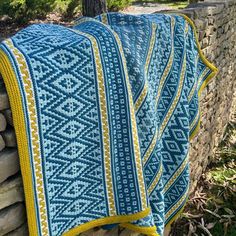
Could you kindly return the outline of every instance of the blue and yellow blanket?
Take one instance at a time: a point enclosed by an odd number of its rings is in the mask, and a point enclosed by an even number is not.
[[[74,236],[96,226],[118,224],[147,235],[163,235],[164,227],[170,223],[182,209],[188,196],[189,180],[189,162],[188,157],[189,141],[199,126],[199,93],[218,70],[206,60],[202,54],[192,22],[186,16],[173,14],[156,14],[135,16],[113,13],[109,13],[94,18],[80,18],[72,28],[49,24],[41,24],[29,26],[1,44],[0,49],[0,72],[3,76],[10,99],[17,139],[26,200],[30,236]]]

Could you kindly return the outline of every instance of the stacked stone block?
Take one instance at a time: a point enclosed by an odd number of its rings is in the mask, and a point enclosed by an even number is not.
[[[3,82],[1,75],[0,77],[0,236],[27,236],[27,227],[26,214],[24,202],[24,194],[21,175],[20,172],[19,158],[17,148],[17,144],[14,130],[13,126],[12,115],[10,108],[9,101],[5,86]]]
[[[196,186],[198,181],[214,154],[218,145],[221,140],[226,126],[232,113],[232,107],[236,107],[236,27],[236,0],[231,0],[225,1],[221,0],[209,1],[193,4],[180,12],[189,16],[195,23],[198,30],[200,43],[206,57],[219,68],[219,74],[209,84],[203,92],[201,96],[200,103],[202,118],[201,128],[197,136],[191,141],[190,158],[191,166],[195,166],[191,170],[191,192]],[[0,76],[0,236],[27,236],[28,232],[26,220],[26,215],[22,182],[20,171],[19,161],[11,111],[7,94],[2,78]],[[135,236],[139,235],[128,230],[124,230],[116,228],[109,231],[101,229],[94,229],[82,234],[84,236]]]

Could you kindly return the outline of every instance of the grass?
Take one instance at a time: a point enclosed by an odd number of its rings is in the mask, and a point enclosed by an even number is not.
[[[178,2],[174,1],[170,1],[165,5],[169,5],[167,6],[172,7],[177,9],[181,9],[187,7],[189,3],[187,2],[189,1],[176,1]]]
[[[220,145],[215,157],[200,181],[194,195],[190,199],[181,218],[173,224],[171,235],[174,236],[200,236],[204,235],[213,236],[236,236],[236,122],[231,122],[228,126],[224,139]]]

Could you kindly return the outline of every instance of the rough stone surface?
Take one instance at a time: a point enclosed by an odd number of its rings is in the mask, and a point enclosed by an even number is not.
[[[19,171],[20,167],[19,166],[19,160],[18,153],[17,149],[7,148],[4,149],[4,150],[0,152],[0,183],[1,183],[9,177],[15,174]]]
[[[3,111],[3,113],[8,124],[12,126],[13,126],[13,122],[12,113],[11,109],[7,109]]]
[[[16,229],[24,223],[26,219],[26,216],[24,204],[20,203],[16,204],[15,204],[0,211],[0,234],[1,236],[6,234]]]
[[[28,227],[26,222],[18,228],[4,235],[5,236],[27,236],[29,235],[28,231]]]
[[[0,135],[0,151],[2,151],[5,147],[5,142],[1,134]]]
[[[115,228],[111,230],[95,229],[89,230],[81,234],[81,236],[118,236],[118,227]]]
[[[138,236],[141,234],[132,231],[128,229],[124,229],[119,235],[120,236]]]
[[[5,130],[7,125],[7,123],[5,118],[3,114],[1,112],[0,114],[0,132]]]
[[[21,202],[24,201],[24,194],[22,181],[21,176],[18,175],[18,176],[7,180],[0,184],[0,210],[13,204],[17,202]]]
[[[13,128],[10,128],[6,129],[3,133],[2,131],[2,136],[5,142],[5,145],[8,147],[16,147],[17,145],[15,132]]]
[[[141,234],[137,233],[136,233],[128,229],[122,229],[118,227],[116,227],[111,230],[104,230],[100,228],[96,229],[92,229],[85,232],[80,235],[82,236],[138,236]]]
[[[6,109],[10,107],[9,102],[8,96],[6,90],[4,89],[5,90],[0,90],[0,110],[2,110]]]

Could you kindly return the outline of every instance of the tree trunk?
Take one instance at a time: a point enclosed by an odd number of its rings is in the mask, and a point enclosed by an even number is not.
[[[108,12],[107,11],[106,0],[82,0],[82,4],[83,14],[85,16],[93,17],[102,13]]]

